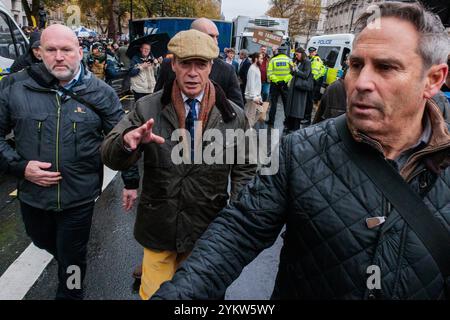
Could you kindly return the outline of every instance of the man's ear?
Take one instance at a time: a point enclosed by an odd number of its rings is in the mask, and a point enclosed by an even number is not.
[[[444,63],[437,65],[433,65],[428,71],[426,77],[426,81],[424,93],[424,98],[429,99],[436,95],[440,90],[447,76],[448,70],[448,65]]]
[[[176,61],[175,63],[176,58],[174,56],[171,60],[171,65],[173,72],[175,72],[175,68],[174,70],[175,65]]]

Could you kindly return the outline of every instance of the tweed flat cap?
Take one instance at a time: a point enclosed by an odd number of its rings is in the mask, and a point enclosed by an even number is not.
[[[168,50],[175,55],[178,59],[183,60],[199,59],[204,60],[212,60],[218,57],[219,53],[219,49],[213,39],[208,35],[202,32],[191,29],[193,30],[182,31],[178,33],[172,38],[168,44]]]

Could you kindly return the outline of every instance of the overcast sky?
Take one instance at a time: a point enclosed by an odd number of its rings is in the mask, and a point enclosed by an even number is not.
[[[269,7],[269,0],[222,0],[222,11],[227,21],[231,21],[234,18],[239,15],[250,16],[254,17],[255,16],[260,16],[265,14]]]

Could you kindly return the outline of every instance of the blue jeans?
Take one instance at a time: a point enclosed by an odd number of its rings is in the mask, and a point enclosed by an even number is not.
[[[270,87],[270,83],[266,82],[263,82],[262,85],[261,96],[262,94],[262,99],[264,102],[268,101],[269,97]]]

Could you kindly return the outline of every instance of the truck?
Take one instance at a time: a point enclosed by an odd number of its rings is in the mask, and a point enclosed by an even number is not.
[[[246,49],[249,53],[258,52],[261,45],[253,41],[254,32],[260,30],[274,34],[282,37],[282,46],[286,46],[290,48],[289,29],[289,18],[278,18],[267,16],[252,17],[246,16],[237,16],[233,21],[233,32],[232,47],[238,52],[242,49]],[[270,56],[272,53],[272,48],[268,45],[268,52]]]
[[[131,41],[150,34],[167,33],[171,39],[179,31],[189,30],[192,23],[196,18],[174,17],[158,17],[156,18],[150,18],[138,19],[130,21],[129,36],[130,41]],[[218,28],[219,34],[218,44],[221,52],[223,52],[225,48],[230,48],[232,35],[232,22],[220,20],[212,20]]]

